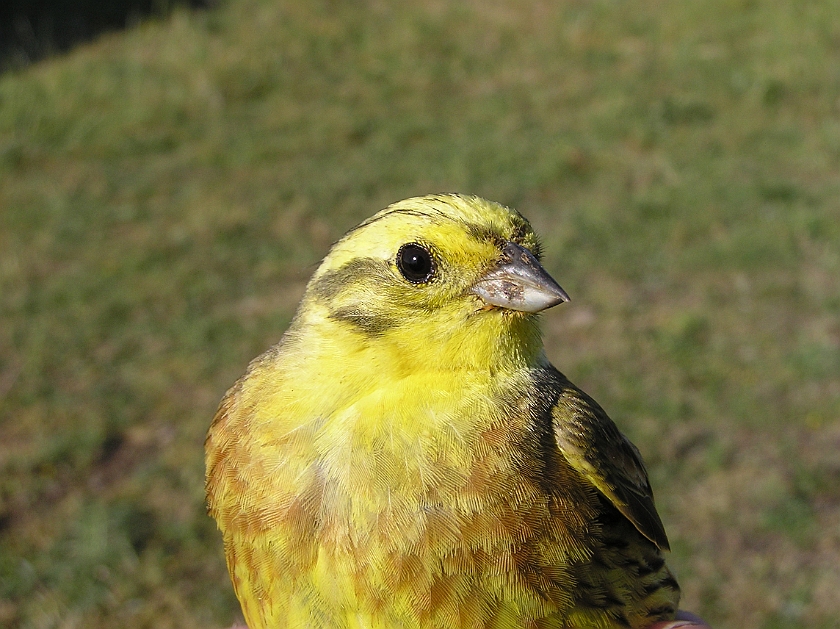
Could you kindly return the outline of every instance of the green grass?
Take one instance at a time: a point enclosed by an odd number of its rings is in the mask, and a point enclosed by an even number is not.
[[[226,627],[238,614],[214,525],[203,510],[203,439],[219,398],[252,358],[279,338],[317,261],[344,231],[390,202],[412,195],[454,189],[514,205],[529,217],[544,237],[547,265],[574,300],[544,317],[549,355],[558,367],[597,398],[644,452],[674,552],[671,561],[685,590],[684,605],[722,628],[835,627],[840,610],[840,240],[840,2],[671,1],[351,3],[232,0],[214,11],[175,14],[0,78],[0,626],[13,628]]]

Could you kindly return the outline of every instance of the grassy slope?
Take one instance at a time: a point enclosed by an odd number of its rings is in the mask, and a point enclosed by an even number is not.
[[[722,627],[835,627],[840,585],[840,237],[840,2],[737,1],[417,3],[420,7],[232,0],[219,10],[145,25],[0,80],[0,627],[206,627],[227,624],[236,613],[217,534],[203,510],[202,438],[219,398],[253,356],[278,339],[317,260],[343,231],[392,200],[429,191],[458,189],[520,207],[544,235],[548,265],[575,301],[545,317],[549,354],[560,368],[597,397],[646,454],[689,607]]]

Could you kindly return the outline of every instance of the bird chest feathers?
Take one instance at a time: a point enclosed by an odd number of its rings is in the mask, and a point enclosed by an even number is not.
[[[266,569],[284,576],[269,585],[275,595],[260,600],[286,600],[272,615],[314,614],[298,597],[322,601],[325,606],[348,610],[387,607],[381,618],[427,618],[460,613],[468,601],[482,611],[515,591],[518,599],[538,608],[552,607],[552,581],[587,554],[570,541],[586,534],[585,509],[569,507],[585,497],[545,491],[546,465],[558,466],[545,458],[545,433],[533,404],[515,392],[530,389],[524,373],[503,389],[488,387],[486,374],[448,374],[445,387],[431,387],[429,374],[417,375],[335,405],[332,415],[318,415],[289,429],[274,417],[270,423],[256,416],[246,428],[255,438],[248,453],[250,469],[237,470],[241,503],[229,528],[231,536],[252,535],[251,562],[241,562],[232,567],[241,584],[264,581]],[[367,627],[396,626],[377,623],[375,614],[358,625]],[[343,621],[315,626],[351,626]]]

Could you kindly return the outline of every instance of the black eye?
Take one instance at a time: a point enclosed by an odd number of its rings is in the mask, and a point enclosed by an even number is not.
[[[435,268],[432,257],[429,251],[421,245],[414,243],[409,243],[402,246],[397,255],[397,265],[401,273],[409,282],[416,283],[424,283],[430,280],[434,274]]]

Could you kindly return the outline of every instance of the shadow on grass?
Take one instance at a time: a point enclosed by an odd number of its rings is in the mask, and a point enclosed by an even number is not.
[[[165,15],[178,6],[185,6],[196,9],[203,9],[217,4],[218,0],[110,0],[106,3],[99,0],[8,0],[0,3],[0,73],[31,64],[51,55],[68,51],[76,45],[93,39],[102,33],[129,27],[148,17]]]

